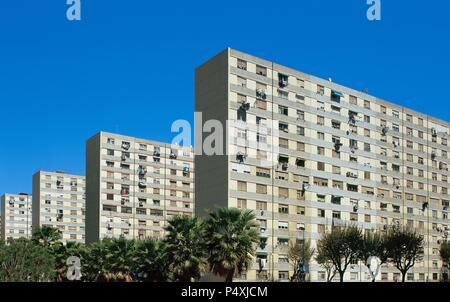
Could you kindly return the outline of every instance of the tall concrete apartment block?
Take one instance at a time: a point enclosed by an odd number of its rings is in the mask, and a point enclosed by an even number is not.
[[[63,241],[74,241],[83,243],[85,240],[85,177],[80,175],[68,174],[61,172],[54,172],[38,171],[33,176],[32,186],[33,192],[33,214],[32,223],[33,229],[44,226],[48,226],[56,228],[61,231]]]
[[[124,236],[131,239],[157,238],[163,236],[167,220],[176,215],[192,216],[194,207],[193,196],[194,192],[193,173],[193,152],[191,147],[182,147],[164,143],[110,133],[100,132],[87,141],[86,155],[87,187],[87,242],[91,242],[107,237],[115,237]]]
[[[32,234],[31,228],[32,214],[32,196],[24,193],[16,194],[11,194],[5,193],[1,198],[0,210],[1,214],[1,235],[0,240],[6,241],[10,239],[26,238],[30,238]]]
[[[229,156],[196,156],[196,213],[201,216],[209,209],[219,206],[253,209],[260,226],[261,243],[257,249],[255,262],[248,271],[236,279],[257,280],[288,280],[294,271],[287,259],[288,243],[297,240],[310,239],[314,248],[324,232],[330,231],[333,226],[355,224],[367,231],[372,230],[383,231],[401,226],[412,227],[425,236],[425,259],[408,272],[407,280],[424,281],[436,281],[440,278],[442,265],[438,253],[439,243],[447,239],[450,222],[448,218],[449,197],[449,123],[340,85],[228,48],[196,69],[196,111],[203,112],[203,123],[209,119],[237,121],[241,124],[263,124],[274,128],[266,134],[256,133],[247,129],[237,133],[238,139],[229,139],[226,147],[231,151]],[[270,150],[280,149],[270,168],[258,166],[268,155],[267,150],[256,150],[247,141],[267,142]],[[355,281],[368,280],[368,271],[356,263],[348,269],[345,279]],[[311,281],[325,280],[325,270],[313,261],[308,269]],[[386,265],[381,268],[380,280],[393,280],[399,277],[398,270]],[[195,137],[197,147],[201,137]]]

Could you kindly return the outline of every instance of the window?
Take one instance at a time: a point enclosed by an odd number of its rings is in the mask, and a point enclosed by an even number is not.
[[[237,208],[240,209],[246,209],[247,207],[247,200],[243,199],[238,199],[237,202]]]
[[[324,140],[325,139],[324,134],[323,132],[317,132],[317,139],[322,140]]]
[[[288,107],[283,106],[279,105],[278,107],[279,111],[278,109],[279,114],[281,114],[287,116],[288,114]]]
[[[364,108],[369,109],[370,109],[370,102],[366,100],[364,100]]]
[[[269,169],[257,167],[256,170],[256,176],[268,178],[270,178],[270,171]]]
[[[261,194],[267,194],[267,187],[266,185],[256,184],[256,193]]]
[[[242,181],[238,181],[237,183],[238,187],[238,191],[246,192],[247,190],[247,183]]]
[[[282,198],[288,198],[289,196],[289,190],[288,188],[284,188],[280,187],[279,189],[278,187],[278,196]]]
[[[240,69],[245,70],[247,70],[247,62],[243,60],[239,59],[238,59],[237,63],[237,67]]]
[[[297,126],[297,135],[304,136],[305,136],[305,128],[303,127]]]
[[[283,99],[288,99],[288,94],[289,96],[288,92],[282,90],[278,90],[278,97],[282,98]]]
[[[296,97],[295,95],[297,101],[298,101],[302,103],[304,102],[304,96],[297,94],[296,93]]]
[[[278,229],[283,229],[287,230],[289,227],[289,226],[288,222],[284,221],[279,221],[278,224]]]
[[[256,73],[259,75],[263,76],[267,76],[267,68],[259,65],[258,65],[256,67]]]
[[[332,121],[332,126],[334,129],[338,129],[338,131],[341,127],[341,123],[338,121]]]
[[[324,125],[324,117],[322,116],[317,116],[317,124],[320,125]]]
[[[262,201],[256,201],[256,210],[263,211],[267,210],[267,203]]]
[[[324,90],[324,86],[320,85],[317,85],[317,94],[322,95],[324,95],[325,89]]]
[[[258,98],[255,102],[255,107],[262,110],[267,110],[267,102],[259,99]]]
[[[289,214],[289,207],[288,205],[280,204],[279,207],[279,213],[284,214]]]
[[[279,147],[286,148],[284,149],[289,149],[289,141],[288,139],[280,138],[279,139]]]
[[[340,166],[333,166],[332,169],[333,174],[341,174],[341,170]]]
[[[349,99],[350,104],[355,105],[357,105],[357,97],[352,95],[351,96],[350,94]]]
[[[320,171],[325,171],[325,163],[323,162],[317,162],[317,170]]]
[[[288,132],[288,124],[281,122],[279,122],[279,130],[284,132]]]
[[[317,154],[320,155],[325,155],[325,148],[323,147],[317,147]]]

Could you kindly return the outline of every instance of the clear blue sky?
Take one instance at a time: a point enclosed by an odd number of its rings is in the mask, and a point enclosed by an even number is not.
[[[366,0],[328,1],[323,0],[305,1],[218,1],[82,0],[82,21],[70,23],[66,18],[66,0],[0,0],[0,101],[1,105],[0,150],[0,193],[31,191],[31,174],[40,169],[84,173],[85,140],[100,130],[110,131],[158,140],[171,140],[170,125],[174,119],[193,119],[194,97],[194,68],[226,47],[231,47],[325,78],[332,77],[335,82],[358,89],[368,88],[371,94],[450,121],[449,99],[450,45],[450,1],[382,0],[382,22],[369,22],[366,18]]]

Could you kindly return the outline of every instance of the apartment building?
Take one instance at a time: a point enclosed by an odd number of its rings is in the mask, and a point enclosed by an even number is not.
[[[63,242],[74,241],[84,243],[85,239],[85,177],[80,175],[69,174],[62,172],[56,172],[38,171],[33,176],[32,182],[33,198],[33,206],[32,223],[33,229],[44,226],[48,226],[56,228],[60,230]]]
[[[1,214],[0,223],[0,233],[1,235],[0,240],[5,241],[10,239],[27,238],[31,238],[32,234],[31,228],[32,214],[32,196],[25,193],[13,194],[5,193],[1,198],[0,210]]]
[[[249,270],[235,279],[248,280],[288,280],[294,271],[287,258],[288,244],[296,240],[311,240],[313,248],[324,232],[330,231],[333,226],[356,224],[364,230],[381,232],[405,225],[415,229],[425,236],[425,258],[409,272],[407,279],[411,281],[437,281],[440,277],[442,264],[438,252],[440,242],[447,239],[449,232],[448,208],[449,204],[449,123],[366,94],[233,49],[227,49],[196,69],[196,112],[202,112],[203,124],[196,124],[196,134],[206,121],[213,119],[222,122],[233,121],[234,125],[224,149],[229,155],[195,155],[196,214],[203,217],[206,209],[217,207],[235,207],[253,210],[259,223],[261,241],[257,249],[255,261]],[[344,279],[354,281],[368,281],[368,270],[359,263],[353,263],[348,270]],[[310,281],[325,281],[326,271],[313,260],[309,267]],[[393,281],[401,276],[395,268],[384,265],[379,276],[381,281]],[[196,148],[204,141],[207,134],[196,137]],[[260,125],[270,130],[260,134]]]
[[[87,186],[87,242],[92,242],[107,237],[116,237],[123,236],[130,239],[159,238],[164,236],[164,228],[171,217],[178,215],[192,216],[194,207],[193,158],[193,151],[191,147],[185,147],[122,135],[104,132],[100,132],[87,141],[86,156]]]

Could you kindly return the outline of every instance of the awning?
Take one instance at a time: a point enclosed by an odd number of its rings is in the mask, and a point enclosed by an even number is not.
[[[340,92],[336,90],[332,90],[332,94],[336,96],[343,97],[344,95]]]
[[[266,256],[269,254],[266,252],[256,252],[256,256]]]

